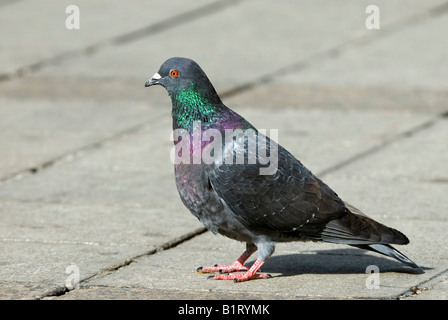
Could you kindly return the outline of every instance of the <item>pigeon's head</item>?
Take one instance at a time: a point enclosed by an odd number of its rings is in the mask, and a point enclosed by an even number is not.
[[[205,73],[197,63],[191,59],[178,57],[174,57],[165,61],[160,68],[158,72],[153,75],[150,79],[145,82],[145,87],[156,85],[160,85],[164,87],[172,97],[176,95],[182,90],[193,89],[205,93],[219,99],[216,92]]]

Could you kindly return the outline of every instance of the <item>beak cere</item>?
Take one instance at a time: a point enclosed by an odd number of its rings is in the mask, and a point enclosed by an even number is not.
[[[146,81],[145,86],[146,87],[147,87],[158,84],[158,82],[162,77],[161,78],[160,74],[156,73],[152,76],[152,78]]]

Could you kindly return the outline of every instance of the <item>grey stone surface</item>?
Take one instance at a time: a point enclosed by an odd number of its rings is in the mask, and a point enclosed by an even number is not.
[[[419,288],[418,287],[412,290],[412,295],[407,296],[405,299],[414,300],[448,300],[448,281],[445,276],[443,280],[439,281],[432,286],[425,287]]]
[[[262,267],[262,271],[270,274],[274,277],[268,281],[255,281],[237,285],[231,281],[215,281],[207,280],[207,275],[194,273],[194,270],[199,266],[231,263],[243,252],[244,245],[225,238],[207,233],[189,241],[187,245],[182,245],[158,254],[141,258],[139,262],[108,276],[88,281],[87,286],[119,286],[143,287],[156,290],[165,289],[172,291],[208,291],[225,295],[230,298],[246,294],[265,296],[267,292],[273,297],[286,299],[307,297],[350,298],[393,298],[405,292],[416,282],[421,282],[436,274],[436,270],[428,270],[423,276],[402,272],[407,270],[394,261],[350,247],[330,244],[301,243],[279,244],[273,257]],[[367,289],[366,282],[368,276],[365,272],[368,265],[377,265],[380,270],[380,289]],[[428,257],[428,262],[433,266],[438,263]],[[248,264],[255,261],[256,256],[249,259]],[[440,268],[444,263],[439,261]]]
[[[445,62],[448,45],[441,40],[436,30],[441,30],[445,24],[444,17],[440,16],[423,21],[414,20],[407,23],[407,27],[387,37],[381,37],[381,32],[388,32],[387,26],[379,31],[378,41],[373,45],[365,45],[356,50],[347,50],[346,54],[336,58],[332,61],[323,61],[314,67],[304,70],[299,74],[280,78],[283,83],[310,84],[336,84],[348,86],[352,85],[359,86],[383,86],[388,87],[392,86],[403,87],[429,88],[434,89],[447,87],[448,83],[445,76],[447,67]],[[390,43],[394,43],[393,48]]]
[[[188,10],[192,10],[212,2],[208,0],[195,1],[186,8],[181,1],[166,3],[157,3],[157,10],[152,3],[145,1],[137,1],[131,6],[124,5],[118,1],[90,1],[82,0],[75,2],[80,11],[80,30],[67,30],[66,25],[66,19],[70,16],[66,12],[66,8],[75,3],[67,0],[55,2],[48,0],[42,1],[18,1],[14,4],[3,7],[0,13],[1,29],[11,31],[3,34],[4,45],[8,45],[8,50],[1,50],[0,60],[4,62],[0,73],[12,72],[20,68],[72,51],[86,48],[93,45],[100,44],[114,37],[129,33],[160,22],[182,13]]]
[[[446,248],[448,175],[446,58],[448,50],[445,39],[447,6],[445,1],[375,1],[381,12],[381,30],[365,29],[365,3],[351,0],[342,5],[331,1],[237,1],[156,2],[138,1],[132,6],[120,1],[76,1],[81,10],[81,29],[69,31],[65,27],[67,1],[23,1],[3,3],[0,13],[0,28],[12,31],[2,34],[0,57],[0,299],[424,299],[446,299],[448,252]],[[423,267],[426,273],[418,276],[391,259],[342,245],[310,243],[279,244],[273,257],[261,269],[274,275],[272,279],[239,283],[206,280],[207,276],[193,272],[197,266],[233,262],[241,253],[245,245],[204,231],[201,225],[183,206],[176,192],[170,155],[170,101],[163,88],[144,89],[143,84],[169,56],[188,56],[200,62],[226,103],[261,129],[278,129],[278,141],[327,182],[342,197],[376,219],[408,234],[411,244],[397,248]],[[379,266],[380,289],[367,289],[367,265]],[[73,264],[79,269],[80,289],[68,290],[66,268]]]

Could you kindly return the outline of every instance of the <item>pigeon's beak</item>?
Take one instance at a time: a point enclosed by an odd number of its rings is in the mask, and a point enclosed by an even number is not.
[[[163,78],[159,75],[161,74],[155,73],[152,77],[152,78],[146,81],[145,86],[146,87],[147,87],[158,84],[159,80],[160,80]]]

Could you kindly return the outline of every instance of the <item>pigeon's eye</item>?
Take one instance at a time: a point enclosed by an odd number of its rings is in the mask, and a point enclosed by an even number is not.
[[[171,69],[170,74],[173,78],[177,78],[179,76],[179,72],[176,70],[172,70]]]

